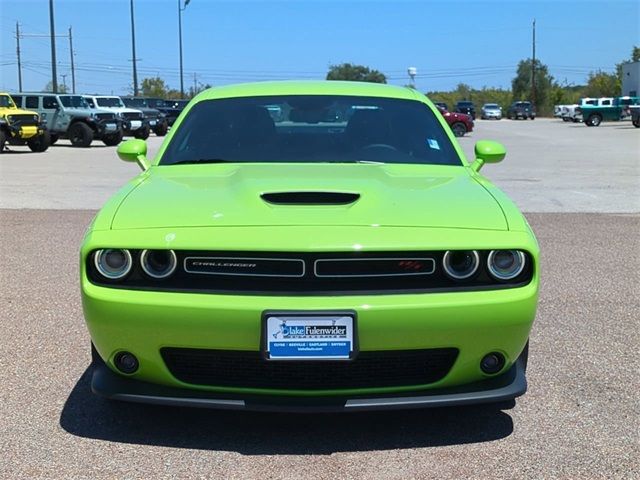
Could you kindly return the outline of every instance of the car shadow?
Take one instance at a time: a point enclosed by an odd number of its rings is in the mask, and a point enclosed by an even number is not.
[[[208,450],[232,451],[247,455],[329,455],[335,452],[369,451],[441,446],[492,441],[507,437],[513,432],[513,420],[496,406],[479,406],[399,411],[322,414],[299,414],[244,412],[172,407],[108,401],[91,393],[90,388],[91,371],[89,367],[80,378],[67,399],[60,416],[60,426],[69,433],[80,437],[124,443]]]

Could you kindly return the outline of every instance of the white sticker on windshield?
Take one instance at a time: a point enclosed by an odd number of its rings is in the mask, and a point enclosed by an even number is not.
[[[440,150],[439,143],[434,139],[427,139],[429,147],[433,149]]]

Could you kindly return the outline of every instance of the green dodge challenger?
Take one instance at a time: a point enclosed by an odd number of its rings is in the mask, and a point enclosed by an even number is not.
[[[475,158],[470,164],[438,110],[426,97],[409,88],[349,82],[271,82],[222,87],[204,91],[189,103],[174,125],[154,159],[146,159],[146,143],[134,139],[119,145],[121,159],[138,163],[143,171],[105,204],[88,229],[81,248],[81,286],[84,313],[92,341],[92,391],[110,399],[152,403],[234,409],[316,411],[408,408],[502,402],[525,393],[528,339],[536,311],[539,281],[538,244],[526,220],[507,196],[478,172],[484,164],[502,161],[506,152],[500,143],[481,140],[475,145]]]

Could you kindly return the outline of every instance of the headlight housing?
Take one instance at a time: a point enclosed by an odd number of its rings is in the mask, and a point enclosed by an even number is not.
[[[125,249],[103,249],[95,252],[94,257],[94,264],[99,274],[109,280],[119,280],[127,276],[132,267],[132,258],[130,252]]]
[[[464,280],[473,276],[477,271],[480,264],[480,260],[478,252],[474,250],[468,251],[447,251],[443,257],[443,267],[446,274],[451,278],[455,280]]]
[[[175,252],[172,250],[143,250],[140,255],[140,263],[143,270],[147,275],[155,279],[161,279],[169,277],[175,271],[177,264],[177,258]]]
[[[494,250],[489,253],[487,260],[487,265],[490,275],[497,280],[502,281],[508,281],[518,277],[525,267],[526,261],[526,257],[522,251],[516,250]]]

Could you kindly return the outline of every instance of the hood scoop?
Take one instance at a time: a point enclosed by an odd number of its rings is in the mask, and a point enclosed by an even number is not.
[[[294,191],[290,192],[281,192],[265,193],[261,194],[261,198],[268,203],[278,205],[347,205],[355,202],[360,198],[360,194],[356,193],[334,192],[310,191]]]

